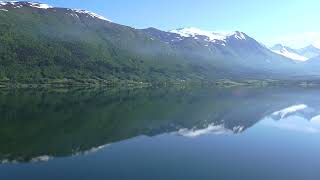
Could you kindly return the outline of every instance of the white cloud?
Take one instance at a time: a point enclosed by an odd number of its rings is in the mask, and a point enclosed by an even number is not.
[[[272,46],[275,44],[281,43],[281,44],[295,48],[300,48],[305,47],[311,44],[312,44],[320,48],[320,32],[304,32],[300,33],[291,33],[279,36],[278,36],[264,40],[264,43],[268,46]]]

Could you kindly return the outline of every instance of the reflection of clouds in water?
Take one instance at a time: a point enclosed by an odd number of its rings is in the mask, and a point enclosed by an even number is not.
[[[238,133],[243,131],[244,127],[240,126],[237,126],[232,129],[233,130],[225,128],[224,125],[217,125],[211,124],[206,127],[207,128],[199,129],[194,128],[192,129],[181,129],[176,133],[179,135],[187,137],[197,137],[202,135],[211,134],[221,135],[222,134],[229,134]]]
[[[72,156],[87,155],[93,153],[95,153],[111,145],[109,144],[108,144],[100,146],[91,148],[91,149],[86,151],[82,151],[78,150],[73,153]],[[44,155],[40,155],[42,156],[35,157],[30,160],[30,162],[36,163],[39,162],[46,162],[51,160],[55,158],[54,156]],[[23,158],[17,158],[17,160],[12,160],[6,159],[0,160],[0,164],[5,164],[10,163],[12,164],[21,162],[18,160]]]
[[[307,108],[308,106],[304,104],[298,104],[300,105],[296,105],[288,107],[279,111],[274,112],[272,115],[279,116],[281,117],[281,119],[285,117],[287,115],[291,113],[298,112],[296,111],[302,110]]]
[[[112,144],[105,144],[107,145],[103,145],[96,147],[94,147],[89,150],[85,151],[77,151],[73,154],[74,156],[81,155],[85,155],[98,152],[99,151],[111,145]]]
[[[38,157],[32,158],[31,162],[44,162],[48,161],[53,157],[51,157],[47,155],[42,155],[44,156],[40,156]]]
[[[294,105],[275,112],[270,116],[264,118],[262,124],[280,129],[288,130],[306,133],[320,133],[320,115],[316,114],[318,112],[304,104],[300,104],[298,105]],[[280,118],[274,117],[276,116],[280,116]]]
[[[320,115],[318,115],[313,117],[312,117],[310,121],[313,123],[315,123],[320,124]]]
[[[36,157],[35,157],[30,160],[30,162],[34,162],[32,163],[39,162],[46,162],[52,159],[53,159],[53,157],[48,155],[44,155]],[[19,163],[19,159],[23,159],[22,158],[18,158],[15,160],[4,159],[0,161],[0,164],[5,164],[9,163],[12,164]]]
[[[290,116],[286,118],[285,118],[280,121],[275,121],[274,119],[270,118],[268,118],[264,119],[263,125],[271,126],[277,128],[286,130],[290,130],[295,131],[307,133],[319,133],[320,131],[320,126],[314,126],[316,125],[310,122],[306,119],[301,117],[295,116]]]

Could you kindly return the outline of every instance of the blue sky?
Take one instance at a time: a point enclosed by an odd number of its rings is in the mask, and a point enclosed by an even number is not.
[[[55,6],[84,9],[92,11],[104,16],[114,22],[131,26],[138,28],[155,27],[164,30],[169,30],[184,27],[195,27],[206,30],[219,31],[230,31],[239,30],[244,32],[262,42],[269,45],[279,42],[295,47],[300,47],[312,43],[320,42],[320,23],[319,21],[320,13],[319,9],[320,5],[320,1],[316,0],[240,0],[38,0],[41,2]]]

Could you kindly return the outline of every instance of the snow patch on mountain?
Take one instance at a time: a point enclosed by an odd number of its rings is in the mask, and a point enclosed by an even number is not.
[[[77,9],[73,9],[74,12],[82,14],[85,14],[93,18],[101,19],[102,20],[111,22],[112,21],[102,16],[92,12],[85,10]]]
[[[226,134],[239,133],[243,131],[245,127],[241,126],[237,126],[232,128],[233,129],[227,129],[222,123],[221,125],[209,124],[208,126],[202,129],[193,128],[191,129],[181,129],[176,133],[179,135],[187,137],[192,137],[192,138],[208,134],[213,134],[217,135]]]
[[[221,41],[227,42],[226,41],[229,37],[233,37],[239,40],[245,40],[246,38],[244,34],[240,32],[236,31],[237,32],[219,32],[207,31],[192,27],[188,28],[183,28],[169,31],[170,33],[174,33],[179,35],[183,37],[193,37],[194,39],[198,39],[197,35],[198,36],[203,36],[207,37],[207,40],[212,42]]]
[[[320,115],[318,115],[313,117],[310,119],[310,123],[311,122],[315,123],[320,124]]]
[[[290,52],[286,49],[281,49],[283,50],[271,50],[274,52],[280,55],[284,56],[293,60],[300,61],[307,61],[308,59],[308,58],[292,52]]]
[[[0,6],[10,5],[14,5],[19,2],[17,1],[7,1],[9,2],[0,1]]]
[[[0,7],[5,6],[13,6],[15,8],[20,8],[24,6],[20,5],[22,4],[17,1],[7,1],[9,2],[0,1]]]
[[[30,2],[26,2],[20,1],[22,2],[16,1],[11,1],[3,2],[5,1],[0,1],[0,7],[3,6],[14,6],[14,8],[20,8],[24,6],[28,6],[41,9],[47,9],[52,8],[54,7],[47,5],[49,4],[38,3]]]
[[[53,8],[53,7],[47,4],[37,3],[32,3],[30,2],[31,5],[29,6],[36,8],[42,9],[46,9]]]
[[[304,56],[300,54],[299,53],[297,50],[290,48],[286,46],[284,46],[281,44],[277,44],[271,48],[269,49],[271,50],[275,53],[276,53],[283,56],[291,59],[297,61],[306,61],[310,58]]]
[[[52,160],[52,157],[47,155],[42,155],[44,156],[39,156],[31,159],[31,162],[46,162],[50,160],[51,158]]]
[[[41,9],[46,9],[55,8],[47,4],[30,2],[20,1],[9,1],[3,2],[5,1],[0,1],[0,7],[4,7],[5,8],[7,5],[7,7],[16,8],[29,7]],[[67,9],[73,11],[76,13],[83,14],[84,14],[90,17],[102,20],[111,22],[110,20],[102,16],[92,12],[86,10],[76,9]],[[9,10],[5,9],[1,8],[0,10],[3,11],[7,11]]]
[[[187,137],[196,137],[207,134],[228,134],[232,132],[232,131],[227,129],[222,125],[215,125],[211,124],[207,127],[202,129],[181,129],[177,132],[178,134],[179,135]]]
[[[271,115],[278,116],[282,117],[280,118],[282,119],[288,115],[288,114],[292,113],[308,108],[308,106],[304,104],[297,104],[299,105],[294,105],[283,109],[275,112]]]

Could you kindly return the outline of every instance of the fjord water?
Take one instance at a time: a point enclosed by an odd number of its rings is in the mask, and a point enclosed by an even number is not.
[[[123,90],[0,90],[0,179],[67,179],[71,180],[94,179],[194,179],[320,179],[320,91],[315,88],[275,88],[191,89],[147,89]]]

